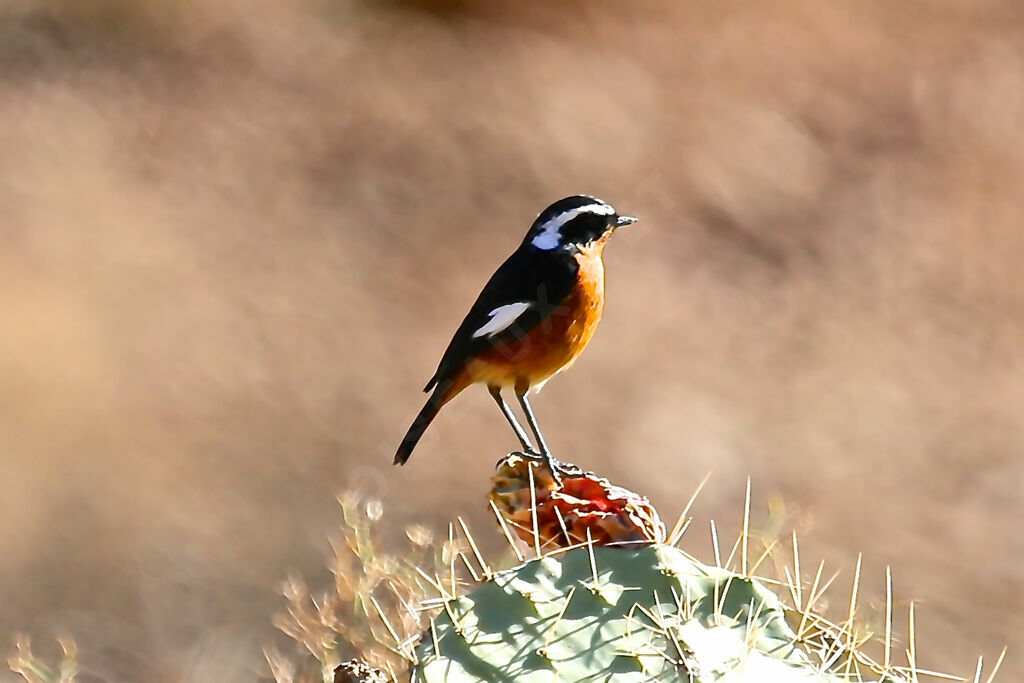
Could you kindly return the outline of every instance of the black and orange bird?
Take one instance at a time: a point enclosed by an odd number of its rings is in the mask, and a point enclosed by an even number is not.
[[[527,394],[538,390],[554,375],[570,367],[591,340],[602,317],[604,302],[604,275],[603,250],[613,232],[637,221],[633,217],[619,215],[611,205],[592,196],[575,195],[556,201],[538,215],[522,243],[492,275],[451,340],[435,372],[423,390],[431,394],[397,449],[394,464],[405,464],[422,435],[443,406],[471,384],[484,383],[528,456],[545,460],[558,481],[558,468],[542,435]],[[537,443],[536,449],[501,394],[503,387],[513,389]]]

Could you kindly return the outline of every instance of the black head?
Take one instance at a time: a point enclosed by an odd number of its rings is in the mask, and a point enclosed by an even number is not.
[[[537,249],[546,251],[568,247],[582,247],[601,239],[616,229],[635,222],[635,217],[619,216],[611,205],[595,197],[584,195],[577,195],[564,198],[552,204],[538,215],[524,241]]]

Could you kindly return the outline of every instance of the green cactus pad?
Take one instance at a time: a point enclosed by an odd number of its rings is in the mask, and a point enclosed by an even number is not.
[[[701,564],[677,548],[661,545],[636,550],[617,548],[581,548],[534,560],[499,574],[470,593],[449,602],[416,649],[419,665],[413,669],[412,682],[470,681],[536,683],[559,681],[614,681],[618,683],[649,681],[739,682],[837,681],[841,679],[819,672],[795,642],[795,635],[786,623],[780,599],[755,580]]]

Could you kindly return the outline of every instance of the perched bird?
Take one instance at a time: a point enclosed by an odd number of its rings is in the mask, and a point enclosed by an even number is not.
[[[589,343],[602,316],[604,301],[604,278],[603,249],[615,229],[635,223],[636,218],[618,215],[612,205],[594,197],[576,194],[553,203],[538,215],[523,241],[491,277],[452,338],[424,392],[432,392],[398,448],[393,463],[404,464],[432,420],[446,403],[471,384],[484,383],[528,455],[546,461],[557,480],[558,468],[541,433],[528,398],[529,390],[539,390],[549,378],[570,366]],[[537,443],[536,449],[500,394],[503,388],[513,388]]]

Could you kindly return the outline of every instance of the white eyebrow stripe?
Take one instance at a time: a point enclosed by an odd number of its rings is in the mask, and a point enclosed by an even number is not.
[[[509,328],[526,310],[530,308],[533,304],[528,302],[518,302],[498,307],[493,310],[489,313],[490,320],[472,334],[472,338],[478,338],[484,336],[492,337],[497,334]]]
[[[534,247],[544,250],[550,250],[559,246],[561,242],[561,228],[567,223],[582,214],[589,213],[599,215],[614,215],[614,208],[609,205],[600,203],[586,205],[565,211],[553,217],[543,224],[540,232],[531,242]]]

